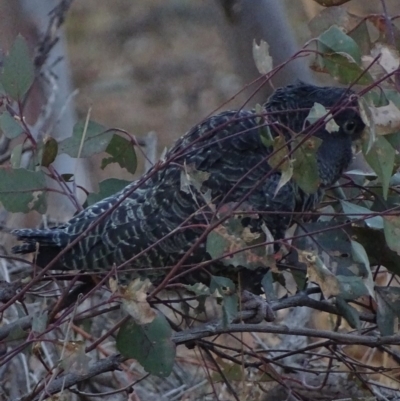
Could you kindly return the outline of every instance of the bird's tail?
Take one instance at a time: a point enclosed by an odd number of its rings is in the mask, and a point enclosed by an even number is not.
[[[23,244],[12,247],[12,252],[18,254],[23,254],[35,252],[37,243],[42,246],[49,247],[60,247],[62,243],[62,231],[55,229],[17,229],[11,231],[11,234],[17,237],[17,239],[23,242]]]

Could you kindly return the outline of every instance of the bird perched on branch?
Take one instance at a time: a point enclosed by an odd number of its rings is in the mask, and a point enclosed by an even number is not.
[[[182,136],[167,153],[165,159],[157,164],[138,181],[132,183],[121,191],[82,211],[65,224],[49,229],[18,229],[11,232],[24,243],[14,247],[13,252],[23,254],[36,252],[38,243],[37,265],[44,267],[63,250],[67,249],[53,265],[53,269],[68,270],[109,271],[113,265],[146,275],[156,282],[160,282],[172,267],[182,264],[175,271],[185,282],[185,269],[192,272],[207,271],[217,275],[227,269],[227,263],[216,262],[203,269],[194,269],[194,265],[207,261],[211,258],[205,244],[210,231],[218,226],[215,222],[223,216],[224,205],[240,209],[244,205],[251,213],[240,220],[243,226],[248,226],[250,234],[265,234],[265,226],[276,241],[282,239],[294,212],[311,210],[319,202],[322,190],[336,182],[352,161],[352,142],[360,138],[364,126],[359,113],[357,99],[353,92],[343,88],[321,87],[299,83],[278,89],[259,110],[226,111],[209,118]],[[297,133],[302,133],[302,139],[319,138],[314,153],[318,180],[315,193],[307,193],[289,173],[286,182],[281,178],[284,172],[278,162],[271,163],[273,155],[284,154],[287,162],[296,148],[307,145],[298,141]],[[334,129],[328,130],[325,120],[309,123],[307,116],[316,102],[329,110],[336,124]],[[277,149],[277,138],[284,138],[283,146]],[[205,273],[200,280],[207,280],[209,274]]]

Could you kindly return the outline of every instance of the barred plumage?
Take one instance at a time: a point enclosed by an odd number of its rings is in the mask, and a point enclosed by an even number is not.
[[[275,213],[262,215],[253,230],[259,229],[263,221],[276,239],[282,238],[290,222],[290,213],[296,210],[310,210],[320,199],[322,193],[306,194],[291,180],[274,195],[282,173],[271,168],[267,161],[272,149],[263,144],[260,134],[261,118],[253,111],[240,110],[223,112],[204,121],[179,139],[166,155],[166,165],[156,165],[141,179],[142,183],[134,182],[118,193],[84,210],[65,224],[48,230],[18,229],[12,233],[25,243],[12,249],[14,253],[25,253],[34,252],[39,242],[38,266],[44,266],[106,212],[112,208],[125,196],[124,200],[59,260],[55,269],[108,270],[115,262],[117,266],[144,252],[128,265],[132,268],[150,268],[173,266],[199,238],[212,216],[212,209],[207,204],[205,193],[217,208],[225,203],[237,202],[248,196],[246,202],[255,210]],[[348,166],[352,157],[352,140],[358,139],[365,128],[357,110],[357,101],[351,99],[352,92],[342,88],[320,87],[300,83],[278,89],[264,106],[272,133],[276,135],[279,128],[289,140],[293,132],[297,133],[303,131],[309,110],[317,102],[328,108],[338,107],[338,113],[334,115],[340,131],[330,133],[322,126],[313,134],[322,139],[322,143],[317,152],[318,173],[321,181],[321,189],[333,184]],[[196,189],[188,192],[181,188],[181,174],[186,169],[207,173],[201,187],[203,195]],[[203,242],[184,263],[190,264],[198,263],[209,258]],[[348,104],[339,110],[339,102]],[[275,212],[289,212],[281,215]]]

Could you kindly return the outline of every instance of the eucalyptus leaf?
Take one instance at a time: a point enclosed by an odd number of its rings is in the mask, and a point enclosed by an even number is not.
[[[86,158],[106,150],[114,134],[114,130],[109,130],[102,125],[92,121],[88,121],[87,128],[84,120],[75,124],[72,135],[71,137],[67,138],[59,143],[59,154],[65,153],[74,158],[80,157],[81,158]]]
[[[87,198],[88,206],[92,205],[105,198],[114,194],[118,192],[124,188],[130,183],[129,181],[112,178],[101,181],[99,184],[99,193],[90,193]]]
[[[309,194],[314,193],[318,190],[320,183],[320,178],[318,172],[316,153],[321,143],[320,139],[316,137],[311,137],[299,146],[293,153],[293,157],[294,161],[293,166],[293,178],[299,187],[305,192]],[[301,140],[301,136],[298,136],[297,140],[294,141],[295,147]]]
[[[135,151],[133,146],[131,142],[127,139],[119,135],[114,134],[105,151],[112,157],[103,158],[101,165],[102,170],[107,166],[112,163],[117,163],[122,168],[126,168],[129,173],[133,174],[136,172],[137,164],[137,159]]]
[[[34,66],[31,58],[29,54],[29,49],[26,41],[22,36],[18,35],[13,44],[8,55],[4,60],[3,69],[0,80],[5,91],[9,96],[15,100],[22,100],[34,81]]]
[[[378,308],[377,309],[377,321],[378,327],[380,331],[383,336],[393,335],[397,330],[397,322],[400,317],[400,288],[394,287],[376,287],[377,301]]]
[[[41,162],[41,166],[47,167],[51,164],[53,163],[57,156],[58,152],[58,145],[57,141],[53,138],[49,137],[44,141],[43,148]]]
[[[386,139],[382,136],[378,136],[368,153],[366,153],[366,148],[364,144],[363,149],[364,155],[368,163],[378,176],[382,184],[383,190],[383,195],[384,199],[387,199],[388,192],[389,188],[389,184],[392,174],[394,165],[395,157],[395,150]]]
[[[364,216],[367,216],[373,214],[373,212],[367,208],[344,200],[340,200],[344,213],[352,220],[358,220],[363,219],[363,220],[367,226],[376,229],[383,229],[383,218],[380,216],[376,216],[364,219]]]
[[[47,188],[46,189],[45,175],[41,171],[35,172],[21,168],[16,169],[0,169],[0,201],[9,212],[19,212],[26,213],[32,210],[35,210],[42,214],[46,213],[46,201],[45,196]]]
[[[0,128],[4,134],[7,138],[12,139],[16,138],[24,132],[24,130],[20,123],[15,120],[9,113],[5,112],[0,116]]]
[[[384,217],[384,233],[387,245],[390,249],[394,251],[400,256],[400,217],[395,215],[388,215]]]
[[[174,343],[171,339],[172,333],[171,329],[165,317],[160,312],[151,323],[142,325],[137,324],[133,319],[128,320],[125,324],[122,325],[118,333],[116,341],[117,349],[123,356],[136,359],[143,367],[146,371],[159,377],[168,377],[172,370],[174,364],[176,352],[176,347]]]
[[[323,45],[323,50],[330,50],[336,53],[343,53],[347,54],[352,57],[357,64],[361,64],[361,52],[356,42],[349,36],[341,28],[336,25],[332,25],[331,27],[321,34],[318,38],[318,42]]]

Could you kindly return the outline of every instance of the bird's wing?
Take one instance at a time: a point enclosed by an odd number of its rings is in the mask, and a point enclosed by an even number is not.
[[[110,267],[110,263],[122,263],[156,244],[152,249],[147,251],[140,259],[135,261],[134,265],[165,265],[165,259],[173,263],[194,243],[209,221],[206,214],[213,213],[208,207],[204,208],[205,198],[200,195],[199,188],[182,188],[182,176],[198,172],[206,172],[203,184],[205,191],[209,191],[209,200],[215,204],[223,198],[225,194],[263,158],[265,151],[260,148],[259,134],[255,130],[256,124],[250,112],[226,112],[213,117],[186,133],[168,153],[166,159],[172,161],[158,173],[150,170],[149,174],[154,177],[126,198],[105,220],[92,229],[66,257],[65,263],[76,268],[102,268]],[[92,221],[100,215],[98,206],[77,216],[64,228],[74,236],[88,226],[88,220]],[[259,169],[257,174],[252,174],[233,190],[226,202],[239,199],[251,187],[251,182],[261,177]],[[111,205],[116,203],[112,196],[108,202],[103,201],[102,205]],[[189,227],[184,229],[179,226],[183,224]],[[190,227],[195,222],[197,229]],[[169,235],[173,230],[177,230],[173,235]]]
[[[247,196],[254,209],[266,212],[289,211],[293,210],[294,195],[290,183],[275,194],[281,173],[272,170],[268,163],[268,156],[271,150],[265,147],[261,141],[259,127],[262,122],[249,111],[234,112],[225,112],[210,118],[184,135],[167,154],[166,165],[157,166],[148,172],[150,178],[132,192],[136,183],[131,184],[120,192],[84,210],[64,225],[51,230],[18,230],[15,235],[27,243],[19,248],[15,248],[13,252],[28,252],[26,246],[34,246],[36,242],[43,245],[39,254],[47,254],[50,247],[60,250],[64,248],[92,225],[92,229],[61,259],[65,269],[110,269],[113,263],[119,265],[156,244],[152,249],[147,251],[134,266],[164,266],[169,263],[174,263],[198,239],[214,209],[208,207],[204,193],[208,194],[208,201],[218,207],[220,203],[238,202]],[[192,174],[199,171],[206,173],[202,178],[199,186],[193,185],[189,191],[182,188],[182,174]],[[263,219],[279,232],[286,228],[286,219],[279,219],[276,213]],[[197,261],[206,256],[205,249],[199,249]],[[110,213],[97,224],[97,220],[106,212]],[[187,224],[183,230],[181,224]],[[125,195],[124,200],[116,206]]]

